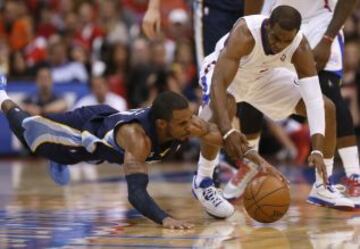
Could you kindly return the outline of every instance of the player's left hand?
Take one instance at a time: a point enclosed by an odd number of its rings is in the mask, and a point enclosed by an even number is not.
[[[191,120],[189,124],[186,129],[189,133],[192,136],[201,137],[205,135],[209,132],[209,124],[205,121],[198,117],[194,115]]]
[[[327,41],[329,40],[322,39],[316,46],[312,51],[316,62],[316,66],[318,71],[323,70],[326,65],[330,57],[331,51],[331,42]]]
[[[171,229],[190,229],[194,227],[194,225],[185,221],[181,220],[177,220],[173,218],[169,217],[167,217],[163,219],[162,223],[163,227]]]
[[[320,175],[322,176],[324,185],[328,185],[328,178],[326,169],[326,165],[325,165],[323,157],[319,154],[315,153],[317,154],[311,154],[308,159],[309,165],[311,166],[315,166]]]

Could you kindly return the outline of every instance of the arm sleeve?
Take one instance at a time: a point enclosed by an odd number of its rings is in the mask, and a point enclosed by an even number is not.
[[[306,107],[307,117],[309,124],[310,131],[311,135],[318,134],[325,135],[325,117],[324,102],[320,86],[319,80],[317,75],[315,76],[303,78],[299,80],[299,90],[304,102]]]
[[[139,173],[135,174],[127,175],[126,177],[128,189],[128,200],[141,214],[155,222],[161,225],[163,219],[170,216],[160,208],[150,196],[146,189],[148,184],[149,178],[148,180],[148,175]]]

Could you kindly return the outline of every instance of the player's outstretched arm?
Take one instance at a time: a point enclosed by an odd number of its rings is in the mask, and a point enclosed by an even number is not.
[[[232,118],[226,110],[225,112],[223,108],[227,106],[227,94],[226,90],[233,80],[238,69],[241,58],[251,52],[254,46],[254,40],[243,19],[240,19],[235,25],[229,36],[225,46],[219,57],[214,70],[211,87],[211,103],[214,113],[215,121],[224,139],[224,148],[231,158],[241,158],[242,154],[248,149],[248,144],[244,135],[232,128],[231,120]]]
[[[203,120],[198,116],[194,115],[190,123],[189,122],[188,130],[192,136],[200,138],[202,142],[206,143],[210,145],[214,145],[219,147],[223,147],[223,140],[220,132],[216,125],[212,123],[207,122]],[[259,170],[265,173],[274,175],[274,176],[279,178],[280,180],[287,181],[285,177],[274,167],[263,158],[259,154],[258,152],[252,149],[250,149],[244,153],[244,157],[254,163]]]
[[[172,218],[156,204],[147,191],[147,187],[149,179],[148,176],[148,167],[145,161],[151,151],[151,142],[140,125],[138,124],[127,124],[119,128],[116,134],[116,140],[119,146],[121,146],[125,151],[124,164],[124,168],[128,189],[128,197],[129,201],[141,214],[155,222],[164,226],[165,227],[173,229],[187,229],[192,227],[193,225],[183,221],[176,220]]]
[[[336,5],[332,19],[325,33],[320,41],[313,50],[313,52],[317,65],[318,71],[322,70],[326,65],[329,59],[331,52],[331,46],[334,39],[335,39],[346,20],[353,10],[357,1],[358,0],[338,0]]]
[[[313,56],[310,47],[305,36],[294,54],[292,60],[298,75],[299,80],[298,83],[300,93],[305,104],[306,114],[309,124],[312,141],[313,152],[318,152],[316,153],[312,153],[309,159],[310,163],[317,167],[323,176],[324,184],[327,180],[325,165],[323,159],[325,128],[325,112],[323,96],[322,94]]]

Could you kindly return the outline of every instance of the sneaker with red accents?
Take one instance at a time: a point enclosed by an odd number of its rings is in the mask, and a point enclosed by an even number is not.
[[[360,175],[358,174],[353,174],[348,177],[346,177],[342,180],[342,184],[346,187],[346,195],[354,202],[355,206],[355,208],[360,208]]]
[[[230,180],[225,186],[223,192],[223,197],[228,200],[231,200],[236,199],[242,196],[245,190],[246,186],[250,183],[252,179],[254,179],[259,172],[258,166],[254,164],[249,161],[246,161],[246,163],[242,163],[239,167],[239,169],[237,172]]]

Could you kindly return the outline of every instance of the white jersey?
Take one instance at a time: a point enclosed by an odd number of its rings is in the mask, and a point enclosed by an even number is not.
[[[334,9],[336,5],[337,0],[264,0],[264,7],[262,13],[266,15],[270,14],[271,10],[281,5],[287,5],[293,7],[299,11],[302,17],[303,22],[307,22],[311,18],[322,16],[322,15],[331,17]]]
[[[327,29],[328,26],[333,17],[334,11],[337,1],[338,0],[265,0],[262,12],[265,15],[270,15],[271,11],[278,6],[283,5],[287,5],[293,7],[299,11],[302,17],[302,21],[301,30],[308,40],[311,48],[315,48],[322,38]],[[334,72],[341,76],[343,65],[343,58],[344,40],[343,33],[341,30],[336,38],[335,38],[331,48],[331,54],[328,62],[325,68],[325,70]]]
[[[273,55],[271,54],[266,54],[264,48],[262,40],[262,29],[264,21],[267,17],[262,15],[253,15],[241,18],[246,22],[247,26],[253,37],[255,44],[250,54],[241,58],[239,67],[238,72],[239,77],[245,81],[256,80],[260,75],[269,70],[278,67],[288,67],[291,63],[292,56],[302,40],[303,36],[301,32],[298,32],[292,42],[292,43],[279,53]],[[207,57],[206,61],[216,61],[221,51],[224,47],[229,34],[227,34],[220,39],[216,45],[215,51]]]
[[[243,17],[252,35],[255,42],[254,46],[250,54],[241,58],[237,72],[233,80],[226,91],[235,97],[236,102],[246,102],[250,104],[273,119],[278,120],[286,118],[290,114],[294,113],[296,105],[301,98],[300,94],[295,85],[297,78],[296,73],[284,68],[291,66],[291,60],[293,55],[303,38],[302,32],[298,32],[291,43],[284,50],[277,54],[271,55],[265,53],[262,38],[263,22],[268,17],[261,15],[255,15],[251,16]],[[205,109],[201,112],[202,118],[208,120],[212,114],[208,107],[210,100],[210,93],[212,77],[216,63],[228,37],[228,34],[218,41],[214,52],[205,58],[200,71],[200,83],[203,93],[203,105]]]

